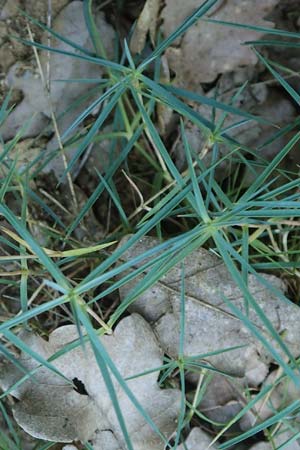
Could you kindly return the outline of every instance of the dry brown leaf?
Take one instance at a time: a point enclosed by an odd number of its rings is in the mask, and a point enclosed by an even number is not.
[[[185,319],[186,323],[185,344],[185,356],[198,355],[240,345],[245,347],[205,358],[217,368],[238,377],[245,377],[249,385],[257,385],[263,381],[268,371],[268,365],[272,358],[261,344],[240,321],[232,315],[229,307],[223,300],[224,296],[228,299],[237,307],[243,310],[245,305],[242,293],[233,281],[226,267],[220,259],[203,248],[199,248],[185,259]],[[157,283],[141,295],[130,307],[132,311],[137,312],[144,316],[152,325],[164,350],[175,359],[178,355],[180,328],[180,291],[181,267],[177,266],[171,270]],[[284,302],[259,282],[255,276],[250,274],[248,282],[249,290],[260,307],[278,332],[285,330],[285,342],[294,356],[298,356],[300,352],[300,330],[299,326],[300,314],[299,307],[289,302]],[[159,243],[155,238],[145,237],[125,254],[125,261],[143,253]],[[284,286],[281,280],[272,275],[260,274],[263,278],[276,288],[284,292]],[[261,333],[265,334],[265,329],[254,311],[250,307],[249,318],[259,329]],[[121,298],[125,298],[136,282],[131,282],[120,288]],[[272,345],[277,349],[277,344],[272,340]],[[268,334],[267,339],[271,340]]]
[[[130,48],[133,54],[141,53],[145,45],[147,33],[149,32],[151,40],[153,45],[155,44],[155,36],[157,19],[160,5],[160,0],[146,0],[145,4],[136,24],[130,43]]]
[[[30,434],[38,438],[59,442],[70,442],[77,439],[84,441],[89,439],[93,442],[95,450],[120,450],[125,448],[124,439],[107,390],[92,350],[91,346],[87,343],[84,349],[80,346],[56,359],[53,364],[63,375],[80,387],[81,394],[75,391],[71,384],[44,368],[38,370],[34,376],[13,391],[12,395],[19,400],[14,406],[14,417],[21,427]],[[105,336],[100,339],[122,376],[126,378],[161,366],[163,354],[150,327],[141,316],[133,315],[122,320],[111,336]],[[177,429],[175,421],[180,407],[180,392],[175,389],[160,389],[157,383],[157,371],[128,381],[128,385],[140,403],[167,438]],[[144,420],[118,384],[114,382],[117,397],[135,450],[160,450],[164,444]],[[78,338],[77,329],[73,324],[56,329],[50,336],[48,342],[33,334],[26,332],[22,337],[25,343],[34,351],[47,358],[64,347],[68,343]],[[9,364],[1,368],[1,386],[4,390],[13,385],[23,375],[13,366]],[[27,355],[21,354],[20,363],[29,370],[38,366],[37,362]]]

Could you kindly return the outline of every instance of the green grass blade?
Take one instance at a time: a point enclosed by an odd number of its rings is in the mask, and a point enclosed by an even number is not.
[[[111,180],[114,174],[119,167],[125,160],[133,147],[139,138],[142,131],[142,127],[138,127],[137,129],[124,148],[119,156],[114,160],[106,173],[105,179],[108,183]],[[70,225],[67,231],[67,237],[73,232],[80,222],[103,192],[105,188],[105,186],[102,181],[101,181],[95,189],[93,193],[87,201],[84,206],[78,214],[76,218]]]
[[[51,36],[55,37],[59,41],[63,42],[76,50],[82,53],[90,56],[94,56],[92,52],[89,51],[83,47],[67,38],[59,33],[57,33],[54,29],[49,27],[38,20],[34,18],[24,11],[18,8],[18,12],[29,20],[29,21],[43,30],[48,32]]]
[[[68,172],[70,172],[72,168],[79,158],[84,151],[92,141],[95,136],[98,132],[100,128],[117,103],[122,94],[123,94],[128,87],[121,85],[114,93],[101,112],[84,138],[78,147],[75,153],[64,172],[62,175],[60,182],[66,176]]]
[[[195,172],[191,155],[191,151],[189,145],[184,128],[182,120],[181,121],[181,130],[182,140],[188,164],[191,179],[193,187],[194,194],[193,198],[195,201],[195,209],[202,221],[206,223],[210,222],[210,218],[209,216],[203,200],[203,197],[200,190],[198,181]]]
[[[27,346],[22,340],[9,330],[5,330],[4,332],[3,330],[3,335],[12,343],[24,353],[28,355],[35,360],[41,364],[41,366],[46,367],[53,373],[68,382],[72,384],[73,383],[55,367],[44,358],[37,353],[38,352],[33,351],[31,347]]]
[[[300,96],[292,86],[274,69],[271,64],[269,64],[268,60],[261,55],[257,50],[253,49],[253,50],[258,58],[272,74],[274,77],[283,87],[297,104],[300,105]]]
[[[21,324],[43,313],[51,310],[69,301],[68,296],[64,295],[48,302],[42,304],[25,312],[7,320],[4,323],[0,324],[0,333],[3,333],[13,327]]]
[[[83,8],[84,16],[87,28],[97,56],[106,58],[106,53],[103,45],[102,42],[100,33],[94,19],[92,12],[92,0],[85,0],[83,3]]]
[[[256,31],[260,33],[272,35],[282,36],[283,37],[300,39],[300,34],[297,32],[291,32],[289,31],[272,28],[257,26],[249,24],[243,24],[234,22],[217,20],[215,19],[206,19],[201,19],[201,20],[213,24],[226,26],[232,28],[236,28],[246,30]]]
[[[61,50],[56,48],[41,44],[17,37],[18,36],[12,36],[12,38],[28,46],[35,47],[41,50],[45,50],[51,52],[78,59],[90,62],[94,64],[102,66],[108,69],[115,70],[116,72],[127,73],[131,70],[115,62],[101,58],[87,55],[82,55],[74,52],[70,52],[65,50]]]
[[[220,450],[224,450],[231,447],[248,438],[258,433],[279,422],[287,416],[296,411],[300,408],[300,400],[296,400],[290,405],[285,408],[270,418],[257,425],[241,435],[234,438],[220,445],[219,448]]]
[[[228,245],[218,232],[212,235],[219,252],[222,257],[225,264],[234,281],[236,282],[249,306],[251,306],[272,337],[278,344],[291,361],[295,364],[294,358],[289,350],[271,323],[250,293],[247,286],[244,282],[242,276],[234,264],[227,251]],[[296,386],[300,385],[300,381],[299,379],[278,353],[252,323],[238,308],[226,299],[225,300],[236,315],[262,343],[291,379],[292,379]]]
[[[62,135],[61,138],[63,140],[77,127],[78,127],[89,114],[91,114],[94,109],[102,104],[121,86],[126,83],[126,78],[124,78],[117,83],[112,86],[108,89],[98,98],[89,105],[82,113],[78,115],[76,119],[68,128]]]
[[[258,189],[263,186],[265,182],[275,169],[278,165],[286,156],[294,146],[298,142],[300,138],[300,131],[293,136],[293,137],[286,145],[273,159],[263,171],[254,181],[250,187],[249,187],[239,200],[242,202],[250,201],[251,197],[255,196]]]
[[[243,45],[258,46],[267,46],[265,47],[274,46],[279,47],[296,48],[300,48],[300,43],[278,40],[273,40],[267,39],[265,40],[259,40],[247,41],[243,43]]]
[[[244,117],[248,119],[253,120],[259,123],[265,124],[272,125],[272,122],[268,120],[258,116],[249,113],[233,106],[217,101],[216,99],[205,96],[180,88],[170,85],[160,84],[160,86],[169,92],[177,96],[181,97],[197,102],[197,103],[206,105],[240,117]]]
[[[167,443],[166,439],[157,427],[151,418],[137,400],[125,381],[120,374],[117,368],[111,359],[105,348],[99,339],[85,313],[78,311],[80,319],[87,332],[97,359],[98,365],[104,376],[103,369],[108,373],[108,369],[110,370],[114,377],[133,404],[148,424],[160,437],[164,443]],[[117,411],[119,410],[121,414],[117,398],[113,399],[113,385],[112,382],[106,384],[111,398],[119,421],[121,417]],[[125,439],[126,439],[125,430],[122,426],[122,422],[120,423]],[[132,446],[128,447],[132,449]]]
[[[63,287],[67,289],[69,288],[69,283],[65,277],[54,262],[50,259],[39,245],[33,238],[23,225],[21,221],[17,219],[11,211],[4,205],[0,205],[0,214],[4,216],[8,222],[12,225],[14,229],[29,245],[31,249],[38,257],[41,263],[48,271],[57,282],[59,284]]]
[[[160,43],[156,48],[140,65],[137,70],[141,72],[145,69],[147,65],[158,57],[181,35],[197,21],[201,17],[205,14],[216,4],[218,0],[206,0],[201,6],[197,8],[195,12],[190,16],[167,38]]]

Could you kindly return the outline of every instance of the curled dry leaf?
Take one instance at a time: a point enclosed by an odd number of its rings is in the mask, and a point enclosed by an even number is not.
[[[262,345],[232,313],[224,298],[228,299],[242,311],[245,305],[243,295],[232,279],[224,263],[217,256],[200,247],[185,259],[185,344],[184,351],[186,356],[200,355],[240,345],[245,347],[205,358],[218,369],[238,377],[244,377],[249,385],[256,386],[264,380],[268,371],[268,365],[273,359]],[[181,266],[175,266],[152,287],[143,293],[130,307],[132,311],[140,313],[150,322],[164,350],[171,356],[176,358],[178,354],[180,330],[180,298]],[[254,277],[251,273],[248,280],[248,289],[277,332],[284,332],[284,341],[294,356],[299,356],[300,332],[299,326],[300,314],[299,307],[289,302],[283,302]],[[157,240],[151,237],[145,237],[125,254],[124,259],[129,260],[158,244]],[[280,291],[284,291],[284,286],[281,280],[272,275],[260,274],[267,282]],[[250,308],[249,318],[258,328],[261,333],[265,335],[265,328],[252,308]],[[136,282],[130,282],[121,288],[120,293],[123,299],[132,289]],[[277,344],[272,340],[272,345],[277,348]],[[268,341],[272,339],[267,335]],[[124,239],[120,245],[124,244]]]
[[[170,47],[166,52],[171,69],[175,71],[178,79],[178,83],[193,91],[198,91],[201,83],[214,81],[218,74],[234,70],[240,66],[255,65],[258,60],[249,47],[241,45],[244,41],[259,39],[263,34],[247,29],[236,29],[202,21],[198,22],[190,28],[181,39],[180,42],[176,41],[176,46]],[[277,4],[279,0],[254,0],[250,2],[246,0],[222,0],[208,13],[211,19],[234,22],[266,27],[272,27],[272,23],[266,22],[263,18],[268,15]],[[185,18],[192,14],[199,5],[199,0],[166,0],[166,5],[162,12],[164,36],[167,36],[177,28]]]
[[[159,11],[160,4],[160,0],[146,0],[145,4],[141,13],[137,21],[130,43],[130,48],[133,54],[140,53],[143,49],[145,45],[147,33],[149,32],[152,43],[153,45],[155,42],[155,36],[157,19]]]
[[[105,384],[94,356],[91,346],[87,343],[84,349],[80,346],[57,358],[52,363],[62,374],[74,383],[76,389],[62,378],[45,368],[40,368],[34,376],[12,391],[12,395],[19,400],[14,407],[14,417],[21,427],[30,434],[38,438],[59,442],[70,442],[77,439],[84,441],[89,440],[93,443],[95,450],[119,450],[127,448]],[[163,354],[150,327],[141,316],[135,314],[122,320],[115,330],[113,335],[100,338],[122,376],[126,378],[161,366]],[[180,392],[175,389],[161,390],[157,383],[158,372],[155,372],[127,381],[128,385],[140,403],[167,438],[176,428],[176,420],[180,406]],[[114,380],[115,391],[135,450],[160,450],[163,445],[161,440],[144,420],[118,384]],[[46,359],[79,337],[75,326],[69,325],[56,329],[50,336],[48,342],[31,333],[25,332],[22,337],[23,341],[34,351]],[[14,366],[8,364],[1,368],[1,386],[4,390],[13,385],[22,375]],[[29,370],[37,367],[39,363],[23,353],[18,361]]]

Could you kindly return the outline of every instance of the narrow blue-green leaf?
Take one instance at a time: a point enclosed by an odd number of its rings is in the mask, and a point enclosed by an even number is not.
[[[116,207],[120,216],[121,220],[126,228],[130,230],[130,224],[126,215],[126,213],[123,208],[117,191],[112,189],[112,188],[106,181],[104,177],[97,171],[97,174],[100,179],[104,185],[105,188],[109,194],[110,197],[112,201]]]
[[[243,45],[260,46],[275,46],[279,47],[296,48],[300,48],[300,43],[287,41],[279,40],[273,40],[267,39],[265,40],[256,40],[243,42]]]
[[[128,450],[133,450],[133,447],[131,441],[125,422],[122,411],[121,411],[118,400],[115,390],[108,368],[107,360],[106,359],[107,355],[104,353],[103,355],[103,347],[91,324],[85,313],[79,311],[78,314],[81,322],[87,331],[98,366],[101,373],[111,399],[112,403],[114,409],[127,446]]]
[[[152,91],[152,95],[156,94],[159,99],[175,110],[188,118],[194,122],[199,124],[205,128],[211,131],[215,131],[215,125],[195,111],[163,87],[144,75],[140,75],[141,81]]]
[[[142,377],[149,374],[153,373],[158,372],[158,373],[170,367],[170,366],[174,367],[174,363],[176,368],[177,366],[176,362],[172,361],[169,362],[164,364],[160,366],[156,367],[152,369],[146,370],[125,378],[126,381],[137,378]]]
[[[300,105],[300,96],[294,88],[277,72],[267,60],[267,59],[262,56],[256,49],[252,49],[258,58],[267,68],[270,71],[274,77],[282,86],[289,94],[298,105]]]
[[[246,80],[237,90],[234,95],[230,98],[230,105],[234,105],[234,104],[238,99],[242,93],[245,89],[248,83],[248,80]],[[217,127],[216,125],[217,130],[221,130],[228,115],[227,111],[223,112],[217,123]],[[243,120],[238,123],[244,123],[245,121]],[[227,128],[231,129],[231,125]],[[225,132],[226,129],[222,130]]]
[[[287,416],[292,413],[300,407],[300,400],[297,400],[270,418],[257,425],[241,435],[234,438],[220,445],[219,448],[220,450],[224,450],[231,447],[240,442],[245,440],[254,435],[279,422]]]
[[[258,177],[254,181],[245,192],[240,199],[240,201],[246,202],[254,195],[259,188],[264,187],[265,182],[275,169],[278,165],[286,156],[294,146],[298,142],[300,138],[300,131],[293,136],[293,137],[285,146],[273,159]]]
[[[106,100],[121,86],[125,84],[126,78],[124,78],[114,85],[112,86],[108,89],[98,98],[94,101],[81,113],[77,116],[75,120],[62,135],[60,138],[64,140],[77,126],[81,124],[86,117],[94,111],[96,107],[100,106]]]
[[[195,209],[198,213],[203,222],[206,223],[210,222],[210,218],[206,209],[203,199],[202,194],[200,190],[198,181],[195,172],[191,155],[191,152],[184,128],[182,119],[180,123],[181,129],[182,140],[188,164],[189,170],[190,175],[193,187],[194,197],[196,203],[195,205]]]
[[[184,261],[181,265],[181,273],[180,294],[180,332],[179,349],[178,354],[179,358],[183,358],[184,354],[185,329],[185,270]]]
[[[112,163],[106,173],[105,180],[109,182],[118,168],[126,158],[134,145],[139,138],[142,131],[142,127],[138,127],[124,148],[121,153]],[[74,221],[70,225],[67,231],[67,237],[73,232],[85,215],[93,205],[100,196],[104,190],[105,186],[102,181],[101,181],[95,189],[93,193],[79,212]]]
[[[180,409],[180,413],[178,419],[175,442],[172,448],[177,449],[183,427],[185,414],[186,410],[185,394],[185,379],[183,357],[184,359],[184,351],[185,329],[185,267],[183,262],[181,265],[180,302],[180,334],[179,341],[178,358],[178,362],[180,377],[180,386],[181,394]]]
[[[55,367],[44,358],[36,352],[30,347],[25,344],[22,340],[9,330],[5,330],[4,329],[3,334],[6,338],[23,352],[38,362],[44,367],[46,367],[52,372],[58,376],[62,378],[69,383],[71,383],[71,381],[62,373]]]
[[[297,189],[299,186],[299,179],[295,179],[283,185],[279,186],[260,196],[260,199],[263,200],[273,199],[277,197],[275,196],[281,195],[287,191],[289,191],[293,189]]]
[[[68,296],[62,296],[58,298],[42,304],[25,312],[5,321],[4,323],[0,324],[0,332],[2,333],[7,330],[13,327],[21,324],[41,314],[57,307],[67,302],[68,300]]]
[[[4,204],[0,205],[0,212],[13,227],[16,232],[28,243],[31,249],[38,257],[41,263],[48,271],[57,282],[67,289],[70,287],[69,283],[65,277],[55,264],[46,254],[37,242],[33,238],[23,225],[21,221],[15,217],[13,213],[4,205]]]
[[[114,107],[117,103],[122,94],[124,93],[127,88],[125,85],[121,85],[115,92],[112,96],[99,115],[88,132],[76,151],[70,162],[62,175],[61,180],[65,177],[67,173],[71,171],[72,168],[83,152],[88,146],[92,141],[94,137],[98,132],[100,128]]]
[[[201,17],[205,14],[216,4],[218,0],[207,0],[202,3],[200,7],[198,7],[194,13],[190,16],[168,37],[159,44],[156,48],[140,65],[138,69],[141,73],[145,69],[147,65],[158,57],[181,35],[197,21]]]
[[[286,441],[278,447],[277,446],[277,450],[282,450],[286,448],[293,448],[289,446],[298,439],[299,439],[300,435],[300,430],[297,434],[296,432],[295,435]],[[298,444],[297,445],[298,447]]]
[[[242,276],[245,286],[248,286],[248,275],[249,255],[249,230],[248,226],[244,226],[242,229],[242,258],[244,262],[245,260],[245,264],[242,265]],[[245,299],[246,303],[246,310],[247,316],[249,313],[249,304],[247,300],[248,299]]]
[[[21,445],[20,438],[18,434],[14,428],[12,421],[9,416],[2,402],[0,400],[0,411],[2,412],[2,416],[4,419],[9,431],[12,436],[14,440],[14,443],[12,443],[12,447],[13,448],[9,447],[9,450],[13,450],[14,448],[18,450],[21,449]],[[0,447],[1,449],[1,445]]]
[[[99,339],[86,315],[81,311],[78,312],[81,321],[84,326],[85,327],[92,345],[98,364],[98,365],[104,377],[105,371],[108,375],[109,373],[107,369],[109,369],[128,397],[139,412],[152,429],[157,433],[165,444],[168,442],[151,418],[138,401],[119,372],[100,339]],[[117,415],[120,422],[120,415],[118,415],[118,408],[121,413],[116,396],[115,399],[111,398]],[[107,385],[110,396],[112,393],[113,385],[111,381]],[[122,426],[122,422],[120,424],[125,438],[124,430],[126,432]],[[132,449],[132,446],[128,447]]]
[[[17,161],[17,158],[15,158],[15,159],[10,166],[8,173],[5,176],[4,181],[1,187],[0,192],[0,205],[4,200],[4,198],[15,173]]]
[[[148,114],[137,93],[134,88],[131,88],[131,91],[136,104],[140,111],[143,119],[148,130],[152,138],[166,165],[170,173],[173,177],[178,183],[182,184],[182,178],[178,170],[173,162],[162,141],[151,119]]]
[[[57,446],[57,443],[55,442],[49,442],[41,444],[36,448],[33,450],[48,450],[52,447],[55,446]]]
[[[258,329],[255,324],[253,324],[247,316],[241,312],[241,310],[235,306],[232,302],[230,302],[227,298],[223,297],[225,301],[232,311],[251,332],[264,346],[273,357],[276,362],[282,367],[285,372],[295,384],[296,386],[300,385],[299,377],[297,377],[292,369],[288,366],[284,360],[267,340],[263,335]],[[258,315],[261,320],[261,315],[258,314]],[[253,302],[251,302],[251,306],[253,306]],[[276,339],[277,341],[280,339]]]
[[[16,36],[11,37],[15,39],[20,42],[21,42],[25,45],[38,48],[39,49],[48,51],[70,57],[90,62],[94,64],[99,65],[105,67],[109,69],[115,70],[118,72],[126,73],[130,72],[130,69],[117,63],[102,58],[85,55],[81,55],[77,53],[64,50],[60,50],[56,48],[23,39]]]
[[[8,105],[11,98],[12,89],[10,89],[8,93],[6,95],[2,102],[0,110],[0,128],[7,118],[10,112],[12,111],[13,107],[9,108]],[[1,133],[1,127],[0,129],[0,135]]]
[[[179,369],[180,381],[180,389],[181,393],[180,404],[180,412],[179,414],[175,441],[174,446],[168,448],[172,449],[177,450],[182,431],[184,427],[184,422],[186,411],[186,390],[185,375],[183,366],[181,365]]]
[[[229,272],[244,296],[248,303],[254,310],[261,321],[269,332],[272,337],[279,345],[291,361],[295,364],[294,358],[290,351],[277,332],[268,318],[250,293],[242,278],[242,277],[226,250],[227,245],[223,238],[216,232],[213,237],[219,252]],[[225,300],[233,311],[243,322],[250,330],[262,343],[274,358],[281,366],[289,377],[292,379],[296,386],[300,385],[300,380],[274,348],[258,330],[246,316],[234,305],[226,299]]]
[[[9,152],[14,150],[18,142],[22,139],[25,132],[27,130],[31,123],[33,118],[31,117],[27,120],[26,120],[18,130],[12,139],[8,142],[3,144],[3,151],[1,152],[0,159],[0,163],[9,153]],[[15,160],[18,157],[14,157]]]
[[[264,141],[257,148],[257,152],[258,152],[263,149],[270,144],[274,142],[281,137],[285,135],[299,126],[300,122],[300,118],[297,118],[287,125],[283,127],[281,127],[281,129],[275,133],[270,137],[269,137]]]
[[[136,70],[136,69],[131,53],[126,39],[124,39],[124,51],[127,59],[132,70]]]
[[[35,192],[30,189],[30,186],[26,186],[26,191],[29,196],[33,200],[53,219],[56,224],[61,225],[62,229],[66,229],[66,226],[59,217]]]
[[[101,85],[102,89],[103,87],[103,85],[108,85],[110,82],[111,81],[107,78],[73,78],[65,79],[61,78],[59,79],[51,79],[51,82],[59,83],[63,82],[64,83],[71,83],[90,84],[94,84]]]
[[[195,101],[198,103],[207,105],[213,108],[217,109],[252,120],[253,120],[259,123],[265,124],[272,125],[272,122],[268,120],[258,116],[256,116],[233,106],[229,104],[222,103],[214,99],[207,96],[203,96],[197,93],[186,90],[172,85],[160,84],[165,90],[180,97],[183,97],[190,100]]]
[[[34,18],[24,11],[18,8],[19,13],[28,19],[29,21],[45,31],[46,31],[60,41],[65,43],[76,50],[77,50],[87,55],[92,56],[93,56],[93,53],[76,43],[67,38],[59,33],[57,33],[54,29],[49,27],[38,20]]]
[[[87,28],[97,56],[101,57],[101,56],[106,58],[106,53],[103,45],[102,44],[100,33],[94,19],[92,12],[92,0],[85,0],[83,3],[83,8],[84,16]]]
[[[0,354],[4,355],[4,357],[10,361],[21,373],[28,374],[28,371],[20,362],[5,346],[0,343]]]
[[[289,31],[272,28],[257,26],[249,24],[243,24],[235,22],[217,20],[215,19],[206,19],[206,18],[201,20],[212,24],[221,25],[227,26],[231,28],[239,28],[244,30],[246,29],[259,32],[260,33],[275,35],[283,36],[284,37],[300,39],[300,34],[297,32],[291,32]]]

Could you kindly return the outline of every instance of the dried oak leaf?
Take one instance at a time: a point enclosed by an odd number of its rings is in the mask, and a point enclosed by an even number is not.
[[[243,344],[245,347],[205,358],[219,369],[238,377],[244,377],[249,385],[257,385],[263,381],[268,372],[268,365],[273,359],[262,345],[241,322],[231,313],[231,309],[224,300],[224,296],[243,312],[245,306],[243,295],[232,279],[224,263],[217,256],[200,247],[185,259],[185,355],[190,356],[203,354]],[[153,286],[142,294],[130,307],[131,311],[142,315],[150,322],[165,352],[174,357],[178,356],[180,329],[180,303],[182,270],[180,265],[174,267]],[[258,281],[257,277],[250,273],[248,281],[249,290],[254,298],[277,332],[284,331],[284,341],[294,356],[298,356],[300,352],[300,308],[288,301],[284,302]],[[159,243],[155,238],[145,237],[123,255],[125,261],[142,254]],[[260,274],[270,285],[284,292],[284,283],[274,275]],[[252,307],[249,312],[249,319],[257,326],[261,333],[265,335],[265,329]],[[135,280],[120,288],[121,298],[125,298],[135,285]],[[272,345],[277,349],[277,344],[272,340]]]
[[[198,91],[201,83],[214,81],[218,74],[234,70],[239,67],[256,64],[257,58],[249,47],[240,45],[245,41],[259,39],[263,34],[247,29],[239,29],[205,22],[200,20],[188,30],[177,45],[169,48],[166,53],[171,67],[177,75],[178,83],[193,91]],[[227,0],[218,3],[209,13],[212,19],[255,25],[255,26],[272,27],[272,23],[266,22],[264,18],[277,4],[279,0],[255,0],[251,1],[245,0]],[[199,0],[166,0],[166,6],[162,12],[163,24],[163,32],[166,37],[177,28],[188,16],[192,14],[199,5]]]
[[[12,395],[19,400],[15,405],[13,412],[17,422],[28,433],[38,438],[59,442],[70,442],[77,439],[84,441],[89,440],[93,443],[95,450],[124,450],[126,447],[121,429],[91,346],[87,343],[84,349],[79,346],[51,362],[62,374],[74,383],[75,387],[46,368],[41,368],[28,380],[12,391]],[[163,354],[150,327],[141,316],[134,314],[120,321],[112,336],[99,337],[122,376],[126,378],[161,366]],[[128,381],[128,385],[140,403],[151,417],[166,438],[177,428],[175,422],[180,406],[180,392],[175,389],[161,390],[157,383],[157,371]],[[116,394],[135,450],[160,450],[163,444],[160,438],[145,421],[116,381],[114,381]],[[73,324],[56,329],[50,336],[48,342],[32,333],[24,332],[22,338],[29,347],[44,358],[48,358],[78,337],[77,329]],[[10,363],[1,368],[0,385],[4,390],[13,385],[23,375]],[[39,366],[35,360],[22,353],[19,362],[29,370]]]

